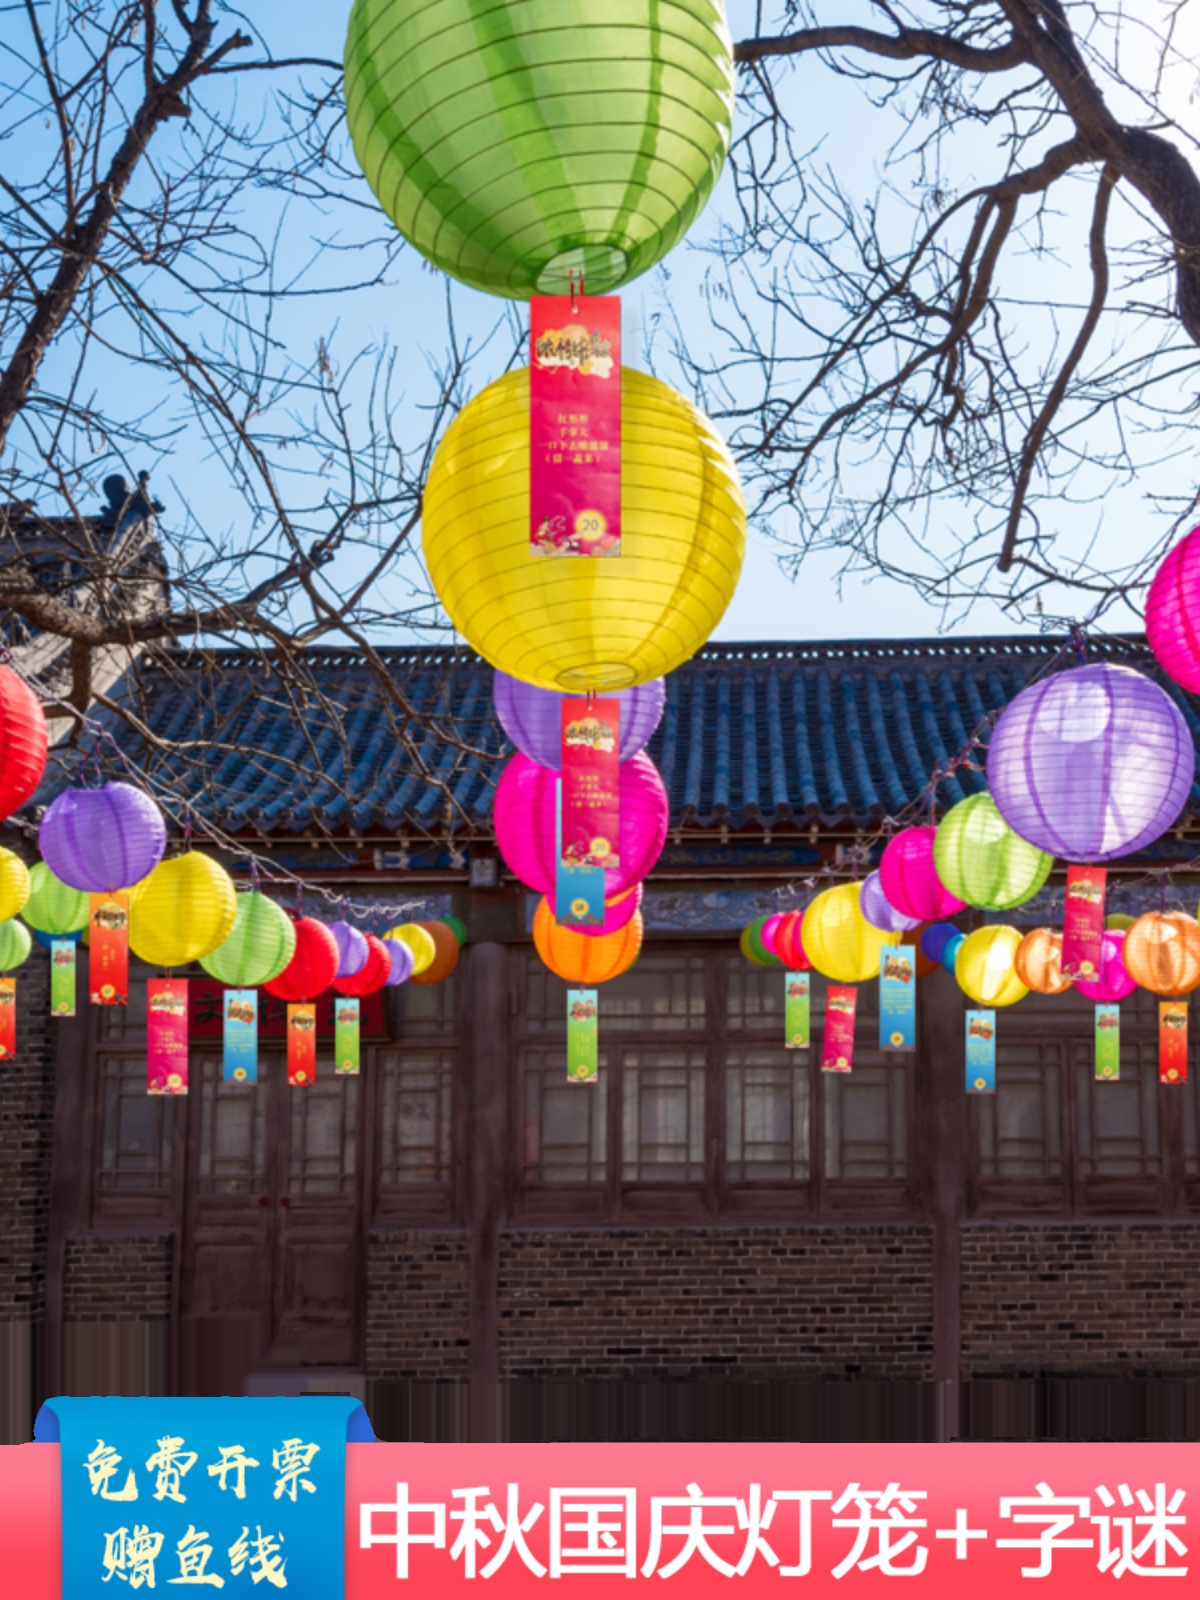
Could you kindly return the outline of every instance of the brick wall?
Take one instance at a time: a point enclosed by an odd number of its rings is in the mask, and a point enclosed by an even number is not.
[[[170,1281],[172,1242],[170,1234],[117,1235],[93,1234],[78,1236],[68,1239],[64,1285],[64,1315],[66,1321],[145,1321],[168,1318],[170,1311]]]
[[[517,1231],[502,1236],[500,1273],[500,1359],[503,1378],[797,1378],[928,1379],[932,1368],[932,1232],[920,1226],[879,1227],[568,1231]]]
[[[15,1060],[0,1063],[0,1321],[23,1320],[41,1321],[45,1306],[45,1263],[47,1247],[54,1091],[55,1021],[49,1014],[49,966],[46,952],[36,944],[28,962],[17,971],[17,1047]]]
[[[468,1285],[469,1277],[469,1245],[464,1231],[373,1231],[368,1238],[368,1276],[366,1334],[366,1370],[370,1379],[443,1379],[466,1378],[469,1353]]]
[[[1200,1314],[1200,1225],[1195,1223],[1071,1224],[1026,1225],[1009,1223],[993,1226],[971,1226],[963,1229],[963,1378],[1076,1373],[1132,1376],[1193,1372],[1200,1369],[1195,1332]]]

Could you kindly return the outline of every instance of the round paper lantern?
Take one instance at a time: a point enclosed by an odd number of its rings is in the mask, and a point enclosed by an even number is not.
[[[817,895],[804,913],[803,932],[805,950],[815,970],[838,983],[859,983],[880,975],[880,950],[899,942],[898,935],[874,927],[865,920],[860,911],[861,883],[855,882],[836,886]]]
[[[793,911],[785,915],[775,935],[775,948],[780,964],[790,971],[801,972],[811,970],[811,963],[804,949],[802,935],[803,911]]]
[[[605,914],[602,923],[579,927],[574,930],[587,937],[603,937],[625,926],[642,907],[643,897],[643,887],[640,883],[619,895],[605,900]]]
[[[228,873],[215,860],[194,850],[161,862],[131,893],[129,909],[129,946],[138,957],[152,966],[169,969],[182,967],[215,950],[232,933],[237,913],[237,894]]]
[[[774,913],[764,918],[758,929],[758,940],[764,952],[777,961],[781,960],[776,945],[776,936],[784,920],[785,913]]]
[[[1102,1003],[1116,1003],[1135,991],[1137,984],[1126,968],[1123,957],[1125,930],[1105,930],[1102,935],[1099,979],[1092,981],[1075,979],[1075,989],[1088,999]]]
[[[1015,953],[1014,964],[1019,979],[1031,990],[1041,994],[1054,995],[1064,993],[1072,987],[1072,981],[1062,975],[1062,934],[1044,926],[1027,933],[1022,939]]]
[[[746,925],[739,937],[739,949],[743,956],[753,964],[765,967],[778,965],[774,959],[763,954],[755,954],[755,946],[761,951],[761,946],[756,939],[751,939],[753,925]]]
[[[24,908],[24,920],[32,929],[54,937],[62,937],[80,933],[87,925],[89,914],[89,899],[87,893],[74,889],[58,880],[45,862],[37,862],[30,870],[30,892]]]
[[[1130,914],[1110,913],[1105,917],[1105,929],[1127,931],[1133,924],[1136,918]]]
[[[887,900],[895,910],[917,922],[939,920],[965,908],[965,902],[953,895],[939,877],[934,859],[934,851],[937,829],[931,826],[905,828],[891,839],[883,852],[879,869],[879,883]]]
[[[401,985],[410,978],[413,968],[413,955],[408,946],[395,939],[386,936],[382,941],[389,954],[390,971],[386,986],[393,987]]]
[[[601,939],[584,939],[576,931],[556,922],[547,901],[544,897],[539,903],[533,922],[533,936],[536,949],[544,964],[558,976],[569,982],[591,987],[608,981],[622,974],[634,964],[640,951],[643,937],[643,922],[640,914],[635,915],[625,927]]]
[[[431,966],[436,957],[437,948],[434,940],[424,925],[412,922],[399,925],[389,931],[386,937],[397,941],[407,947],[412,957],[412,965],[410,977],[419,975]]]
[[[432,463],[423,503],[423,547],[430,578],[455,627],[486,660],[511,676],[546,689],[609,692],[658,679],[696,653],[720,621],[736,587],[745,548],[745,505],[735,465],[713,425],[685,399],[660,381],[626,367],[621,373],[622,413],[621,553],[619,559],[544,556],[532,550],[530,540],[529,373],[524,366],[494,382],[466,405],[448,429]]]
[[[561,710],[566,695],[522,682],[498,671],[494,680],[494,701],[498,717],[511,742],[523,753],[541,765],[555,769],[561,765],[562,737]],[[626,761],[643,749],[658,726],[665,705],[666,689],[662,678],[619,691],[615,697],[619,702],[619,760]]]
[[[996,724],[987,754],[987,775],[993,799],[1007,824],[1035,846],[1073,862],[1102,862],[1133,853],[1154,841],[1176,820],[1188,796],[1195,774],[1195,750],[1184,717],[1166,692],[1144,675],[1126,666],[1102,663],[1058,673],[1025,689],[1012,700]]]
[[[404,237],[441,270],[479,290],[516,299],[567,292],[572,272],[594,293],[612,291],[648,270],[682,238],[710,195],[730,147],[734,90],[731,44],[720,0],[675,0],[666,10],[649,0],[601,8],[581,0],[525,0],[518,6],[482,7],[473,0],[355,0],[344,53],[347,118],[357,159],[380,204]]]
[[[465,944],[467,937],[467,926],[461,918],[451,915],[441,919],[453,932],[460,947]]]
[[[32,940],[28,928],[20,921],[14,919],[0,922],[0,972],[7,973],[20,966],[29,956],[32,946]]]
[[[1125,967],[1136,984],[1160,996],[1173,997],[1184,995],[1200,986],[1200,923],[1185,912],[1151,912],[1138,918],[1125,935],[1122,956]]]
[[[497,786],[494,804],[494,824],[498,847],[511,872],[524,884],[542,894],[553,895],[555,884],[555,795],[559,774],[518,753],[507,763]],[[667,835],[668,803],[665,788],[654,764],[642,753],[621,764],[619,792],[620,813],[618,847],[620,866],[605,869],[605,896],[612,898],[645,878],[661,853]]]
[[[1039,850],[1008,828],[989,793],[976,793],[951,808],[937,827],[934,848],[934,863],[939,878],[949,892],[971,906],[992,910],[1008,910],[1023,904],[1041,890],[1053,866],[1054,856]]]
[[[433,939],[435,946],[435,956],[433,961],[419,973],[414,972],[411,981],[418,985],[432,985],[444,981],[456,968],[460,953],[460,946],[451,929],[442,921],[427,921],[419,924]]]
[[[976,930],[965,937],[956,954],[954,972],[961,988],[979,1007],[998,1008],[1013,1004],[1026,997],[1029,991],[1016,969],[1015,957],[1023,937],[1016,928],[1003,925],[991,925]]]
[[[860,908],[863,916],[871,925],[884,931],[903,932],[917,927],[922,919],[906,916],[891,905],[883,890],[878,871],[874,871],[863,880]]]
[[[296,945],[295,925],[283,908],[262,893],[241,891],[236,898],[236,915],[232,931],[216,949],[200,957],[200,963],[207,973],[229,987],[240,989],[262,985],[282,973],[291,961]]]
[[[0,921],[6,921],[17,915],[25,906],[31,891],[31,881],[29,869],[16,853],[0,846]]]
[[[6,666],[0,666],[0,818],[6,818],[26,803],[36,791],[45,769],[48,752],[48,731],[45,716],[36,695],[16,672]]]
[[[351,974],[335,975],[332,986],[341,995],[352,997],[363,997],[376,993],[390,981],[392,965],[390,953],[382,940],[373,935],[363,935],[366,948],[366,955],[362,965]]]
[[[940,921],[930,924],[920,936],[920,949],[927,958],[936,963],[941,961],[945,950],[950,941],[961,934],[961,930],[951,922]]]
[[[339,961],[337,978],[350,977],[361,971],[367,962],[369,949],[365,935],[345,921],[336,921],[327,925],[338,947]]]
[[[293,923],[296,942],[291,960],[278,976],[263,985],[267,992],[289,1004],[313,1001],[333,984],[339,957],[337,944],[327,926],[315,918],[299,917]]]
[[[1163,668],[1175,681],[1193,692],[1200,690],[1200,630],[1197,625],[1200,618],[1200,527],[1189,533],[1168,552],[1149,587],[1145,608],[1145,623],[1148,644]]]
[[[773,920],[775,914],[768,914],[753,920],[745,930],[749,949],[754,960],[764,965],[777,966],[782,964],[779,956],[768,945],[764,937],[764,931]]]
[[[68,886],[91,893],[103,893],[131,887],[147,877],[161,862],[166,846],[166,828],[162,813],[152,798],[127,783],[111,782],[98,789],[69,790],[58,796],[48,808],[39,828],[39,848],[54,874]]]
[[[958,930],[944,945],[941,957],[941,963],[944,969],[952,976],[956,976],[956,966],[958,953],[966,942],[966,935]]]

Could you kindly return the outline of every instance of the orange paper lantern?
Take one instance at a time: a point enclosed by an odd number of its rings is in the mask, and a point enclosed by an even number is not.
[[[1045,926],[1026,934],[1017,948],[1014,958],[1014,964],[1018,975],[1027,988],[1041,994],[1051,995],[1064,993],[1072,987],[1072,981],[1062,975],[1062,934]]]
[[[424,986],[437,984],[449,977],[457,965],[461,947],[453,930],[444,922],[435,920],[414,924],[429,934],[435,945],[435,953],[433,961],[419,972],[415,970],[409,980],[413,984]]]
[[[1138,985],[1160,996],[1171,997],[1182,995],[1200,987],[1200,923],[1185,912],[1151,912],[1137,919],[1126,933],[1122,954],[1126,969]]]
[[[584,936],[556,921],[544,896],[538,905],[533,924],[533,935],[535,946],[544,964],[558,976],[569,982],[589,987],[611,980],[628,970],[637,959],[643,940],[643,918],[637,912],[629,923],[611,934],[595,937]]]

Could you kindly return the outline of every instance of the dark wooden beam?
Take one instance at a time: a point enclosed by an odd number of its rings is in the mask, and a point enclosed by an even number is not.
[[[941,1442],[959,1437],[961,1390],[961,1231],[965,1208],[965,1154],[966,1132],[964,1068],[964,998],[953,978],[939,969],[919,982],[918,1067],[921,1112],[920,1139],[923,1157],[925,1215],[933,1229],[933,1355],[935,1408],[934,1421],[935,1438]]]
[[[465,1059],[466,1117],[465,1207],[470,1244],[469,1312],[469,1429],[472,1442],[491,1442],[499,1437],[499,1236],[507,1214],[511,1045],[510,973],[508,950],[497,942],[470,943],[463,952],[461,988],[466,997]]]

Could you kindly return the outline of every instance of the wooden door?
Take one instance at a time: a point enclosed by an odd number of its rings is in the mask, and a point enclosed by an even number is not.
[[[247,1375],[259,1367],[358,1366],[360,1324],[355,1312],[361,1276],[359,1166],[361,1078],[327,1076],[306,1089],[288,1086],[283,1055],[263,1051],[255,1086],[223,1082],[219,1055],[192,1058],[179,1288],[179,1385],[182,1393],[243,1393]]]

